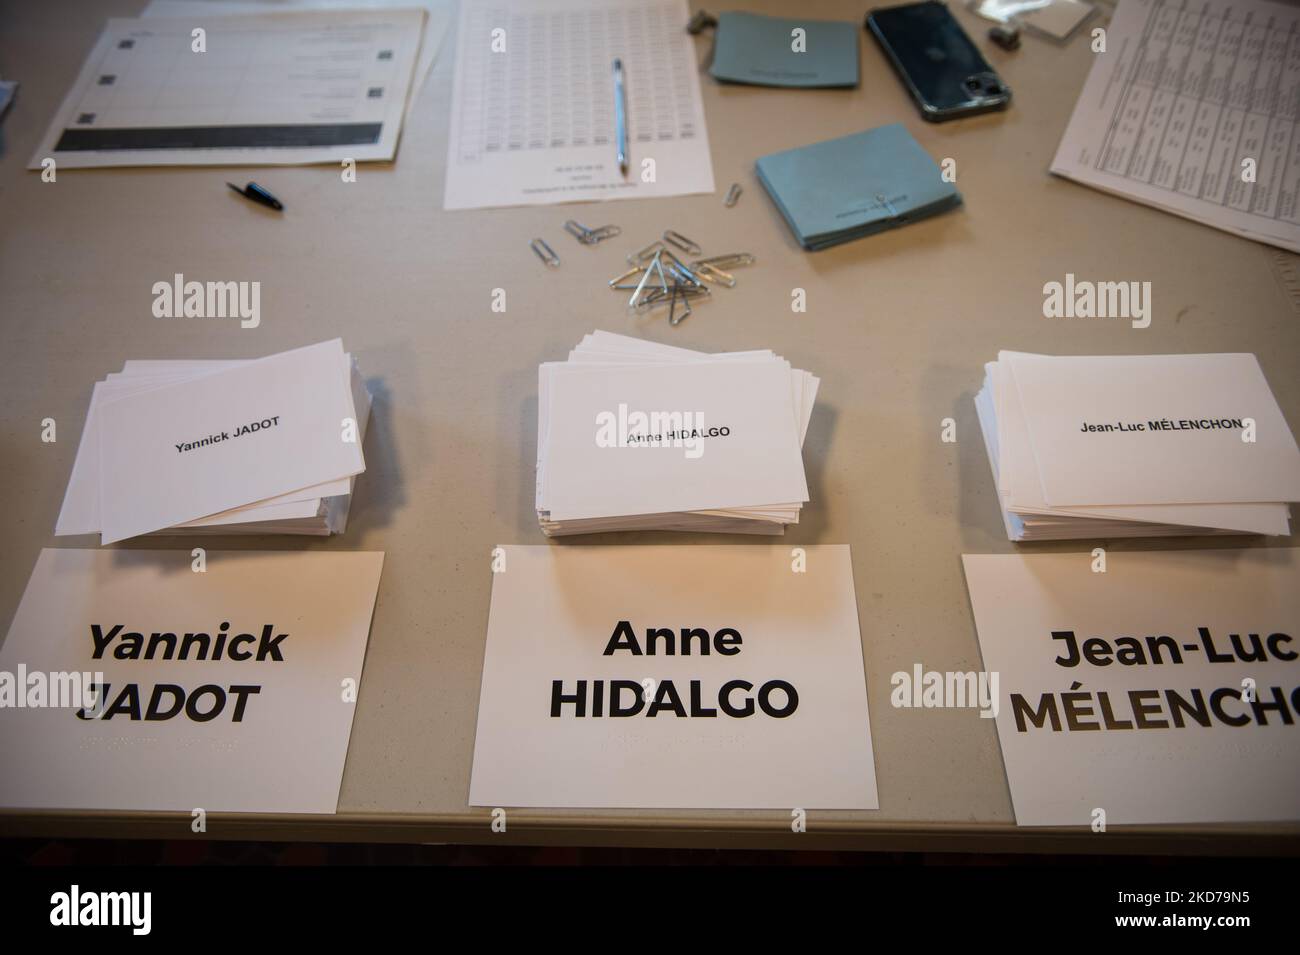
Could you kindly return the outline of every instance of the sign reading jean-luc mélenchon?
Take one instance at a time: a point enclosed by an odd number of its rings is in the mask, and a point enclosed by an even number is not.
[[[856,602],[848,547],[824,545],[804,548],[749,546],[502,547],[496,555],[470,795],[474,806],[653,808],[877,809],[877,793]]]
[[[1039,555],[965,555],[964,564],[985,669],[998,674],[1000,695],[996,723],[1017,822],[1022,825],[1078,825],[1103,833],[1107,825],[1300,820],[1300,552],[1291,547],[1242,550],[1086,553]]]
[[[45,549],[38,559],[0,655],[0,807],[68,809],[333,813],[337,802],[383,557],[382,553],[318,553],[147,551]]]

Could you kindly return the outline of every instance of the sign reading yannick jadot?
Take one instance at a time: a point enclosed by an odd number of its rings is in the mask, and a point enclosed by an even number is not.
[[[226,660],[244,662],[284,662],[282,644],[290,635],[285,632],[277,633],[274,624],[264,624],[258,632],[232,632],[230,622],[224,621],[212,632],[150,632],[126,631],[123,623],[106,628],[100,624],[90,625],[93,660],[113,659],[123,661],[191,661],[197,663]],[[261,693],[261,684],[221,684],[205,683],[191,689],[174,683],[158,683],[142,688],[136,681],[123,684],[115,691],[112,683],[95,686],[97,705],[90,710],[82,708],[75,714],[81,719],[164,721],[184,717],[196,722],[207,722],[227,714],[232,723],[242,722],[251,697]]]

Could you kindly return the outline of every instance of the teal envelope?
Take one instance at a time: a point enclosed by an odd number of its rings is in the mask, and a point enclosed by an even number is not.
[[[963,201],[952,183],[944,181],[939,167],[901,124],[891,124],[856,134],[762,157],[756,162],[756,174],[804,248],[816,250],[895,227],[948,210]]]
[[[787,87],[857,87],[859,80],[858,27],[852,22],[778,18],[740,12],[718,14],[711,75],[719,81],[748,84]],[[794,50],[796,29],[802,29],[802,53]]]

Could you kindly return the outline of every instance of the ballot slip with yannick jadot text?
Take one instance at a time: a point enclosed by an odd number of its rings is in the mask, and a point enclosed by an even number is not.
[[[134,360],[96,384],[55,533],[60,536],[99,533],[104,544],[145,534],[194,535],[303,534],[322,536],[345,531],[355,476],[365,470],[362,448],[371,401],[355,361],[337,339],[255,360]]]
[[[709,354],[599,331],[585,337],[564,362],[546,362],[539,367],[538,442],[536,505],[540,525],[548,536],[645,529],[780,535],[797,518],[809,496],[801,453],[819,384],[818,379],[767,350]]]
[[[985,367],[986,379],[975,400],[1008,536],[1012,541],[1220,534],[1289,535],[1289,502],[1300,501],[1300,451],[1253,354],[1052,357],[1004,351]]]

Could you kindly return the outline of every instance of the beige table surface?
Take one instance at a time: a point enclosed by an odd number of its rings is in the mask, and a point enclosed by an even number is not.
[[[376,396],[349,532],[340,538],[231,540],[229,547],[387,551],[337,817],[211,816],[208,837],[831,848],[1220,852],[1300,852],[1300,825],[1112,828],[1110,832],[1016,829],[993,722],[971,711],[891,709],[889,675],[921,661],[929,669],[979,669],[979,652],[959,555],[1091,549],[1095,542],[1017,547],[1006,541],[971,399],[998,348],[1068,354],[1254,351],[1293,427],[1300,426],[1300,321],[1296,257],[1055,178],[1046,172],[1093,56],[1082,38],[1061,49],[1033,37],[1008,54],[984,40],[985,25],[960,8],[957,14],[1016,93],[1011,111],[936,126],[923,123],[873,43],[862,34],[862,85],[853,91],[784,91],[721,86],[701,76],[718,195],[452,213],[441,211],[455,27],[407,123],[395,164],[362,164],[356,183],[343,184],[337,168],[65,170],[51,185],[24,167],[107,16],[136,14],[140,0],[0,4],[0,75],[23,84],[0,130],[0,368],[4,389],[0,412],[0,626],[7,627],[42,546],[97,546],[94,538],[55,539],[52,533],[94,382],[130,358],[254,357],[340,335],[358,358]],[[702,350],[772,348],[823,379],[805,450],[812,500],[785,543],[851,543],[879,784],[879,812],[810,812],[807,834],[792,834],[787,812],[511,811],[506,834],[490,833],[488,812],[466,805],[495,543],[544,544],[533,510],[537,363],[557,359],[595,327]],[[963,210],[813,255],[800,251],[752,173],[757,156],[901,120],[935,158],[956,158]],[[668,227],[699,240],[709,252],[749,250],[759,262],[680,327],[630,321],[604,280],[622,270],[622,256]],[[1152,281],[1155,320],[1143,331],[1118,321],[1044,319],[1042,285],[1070,271],[1084,279]],[[262,326],[151,317],[151,285],[178,272],[200,279],[261,281]],[[2,834],[189,837],[189,815],[14,813],[0,815]],[[746,1],[749,10],[861,21],[864,3]],[[230,195],[223,182],[256,178],[288,204],[282,218]],[[624,236],[589,250],[560,231],[565,218],[621,225]],[[644,533],[582,539],[595,544],[733,542],[733,538]],[[531,237],[545,236],[564,261],[548,272],[527,248]],[[721,195],[734,180],[746,190],[735,208],[723,209]],[[1115,547],[1223,546],[1203,539],[1176,544],[1115,542]],[[57,419],[57,443],[40,442],[40,421]],[[807,290],[807,314],[791,313],[794,287]],[[944,417],[956,419],[957,443],[939,441]],[[507,313],[491,311],[492,289],[507,290]],[[1295,546],[1291,540],[1240,540],[1231,546]],[[702,62],[711,40],[695,40]]]

